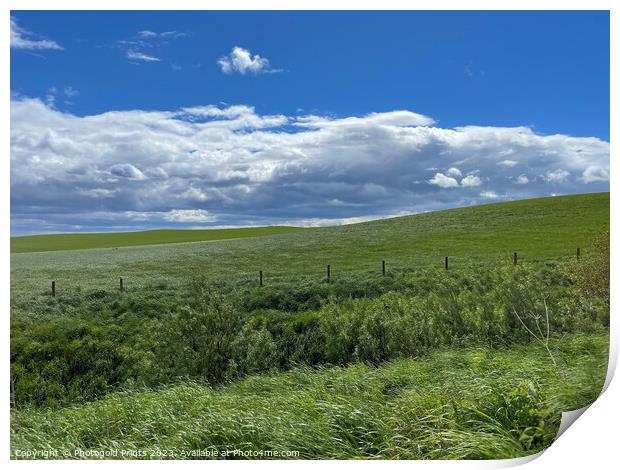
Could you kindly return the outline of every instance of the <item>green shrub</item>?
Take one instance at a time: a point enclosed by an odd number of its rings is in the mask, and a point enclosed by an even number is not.
[[[221,292],[216,286],[200,277],[193,281],[193,298],[190,306],[180,307],[172,314],[162,319],[159,332],[156,338],[154,353],[158,363],[162,370],[171,372],[176,376],[199,377],[210,383],[217,383],[223,380],[234,353],[234,342],[241,326],[241,317],[237,308]]]
[[[583,256],[581,262],[577,263],[575,270],[575,281],[577,285],[584,293],[588,297],[596,297],[602,299],[609,305],[610,299],[610,233],[607,231],[600,234],[593,242],[591,250]]]
[[[527,267],[521,266],[492,269],[472,268],[462,272],[423,270],[382,277],[375,286],[369,279],[343,279],[337,283],[302,283],[298,291],[291,285],[267,289],[243,287],[240,293],[232,285],[216,285],[198,275],[187,290],[174,289],[102,294],[98,292],[75,293],[57,304],[42,302],[36,305],[36,314],[27,314],[20,304],[11,321],[11,388],[13,405],[53,406],[97,399],[115,389],[157,386],[186,378],[215,384],[241,376],[275,369],[286,370],[296,366],[343,365],[355,362],[377,364],[397,358],[422,356],[440,347],[502,346],[533,341],[515,311],[532,331],[539,326],[545,330],[547,310],[551,335],[573,332],[596,332],[608,324],[608,308],[602,299],[585,297],[582,290],[572,285],[570,272],[560,265]],[[257,309],[257,305],[291,306],[292,311]],[[316,310],[304,309],[316,301]]]

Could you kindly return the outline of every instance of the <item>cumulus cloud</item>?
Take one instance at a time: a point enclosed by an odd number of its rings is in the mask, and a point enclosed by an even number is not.
[[[482,182],[481,178],[475,175],[471,174],[463,178],[460,183],[462,187],[475,187],[479,186],[483,183]]]
[[[459,186],[458,181],[454,178],[446,175],[442,173],[436,173],[429,181],[430,184],[438,186],[442,188],[454,188]]]
[[[548,171],[543,175],[543,179],[548,182],[553,183],[560,183],[565,181],[570,176],[570,172],[563,169],[557,169],[553,171]]]
[[[33,33],[18,25],[16,18],[12,16],[10,18],[10,47],[15,49],[32,50],[61,50],[64,48],[53,40],[45,39],[37,39]]]
[[[491,199],[510,199],[609,190],[609,143],[600,139],[553,135],[539,135],[525,127],[508,128],[469,126],[450,129],[435,127],[431,118],[406,110],[345,117],[322,116],[266,115],[247,105],[217,106],[207,104],[166,111],[127,110],[84,116],[61,112],[37,99],[18,99],[11,102],[11,177],[12,225],[14,233],[73,230],[79,225],[90,229],[136,229],[190,223],[197,225],[331,224],[487,202]],[[510,158],[519,165],[500,165],[506,158],[506,149],[511,149]],[[531,177],[523,185],[524,168]]]
[[[250,51],[241,47],[235,46],[228,55],[221,57],[217,62],[219,65],[222,72],[226,74],[239,73],[243,75],[249,72],[253,74],[268,73],[276,73],[282,71],[279,69],[272,69],[269,60],[257,54],[252,55]]]
[[[584,183],[607,182],[610,180],[609,168],[598,166],[589,166],[583,171],[581,179]]]
[[[516,183],[521,185],[528,184],[529,182],[529,178],[525,175],[522,174],[517,177],[515,181]]]
[[[471,187],[476,187],[482,185],[482,179],[475,174],[477,170],[468,174],[459,181],[457,178],[462,177],[462,173],[457,167],[451,167],[444,173],[436,173],[428,182],[428,183],[444,188]]]
[[[446,175],[447,175],[454,178],[457,177],[461,177],[462,175],[462,173],[458,168],[452,167],[446,171]]]

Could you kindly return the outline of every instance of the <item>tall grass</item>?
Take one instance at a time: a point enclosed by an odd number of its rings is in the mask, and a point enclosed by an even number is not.
[[[362,364],[340,367],[310,369],[303,367],[284,373],[268,373],[214,388],[192,383],[139,392],[114,393],[99,401],[55,411],[26,408],[13,411],[11,422],[11,447],[13,458],[27,450],[64,449],[74,456],[77,449],[130,451],[135,450],[172,450],[173,455],[148,455],[143,457],[191,458],[190,451],[235,449],[256,451],[252,458],[261,458],[259,451],[297,451],[291,457],[301,458],[474,459],[519,457],[539,451],[550,444],[558,428],[561,411],[585,406],[597,397],[603,384],[606,370],[608,337],[604,335],[568,335],[551,341],[558,363],[556,369],[541,345],[518,346],[507,349],[472,348],[440,350],[423,359],[405,359],[388,362],[379,367]]]

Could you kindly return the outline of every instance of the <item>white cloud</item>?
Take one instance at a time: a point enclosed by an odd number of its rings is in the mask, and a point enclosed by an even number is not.
[[[15,49],[32,50],[62,50],[63,48],[55,41],[47,39],[33,39],[33,33],[19,26],[16,19],[12,16],[10,18],[10,47]]]
[[[171,111],[112,111],[87,117],[60,112],[38,99],[14,99],[11,103],[11,189],[13,225],[23,230],[33,220],[46,220],[46,224],[31,224],[33,231],[56,230],[77,225],[95,227],[98,220],[105,221],[104,229],[119,226],[147,227],[170,223],[170,218],[183,218],[170,211],[205,211],[221,225],[257,225],[318,220],[332,221],[434,210],[506,197],[514,199],[549,195],[548,177],[553,180],[553,191],[563,194],[609,190],[609,143],[599,139],[554,135],[536,135],[531,129],[468,126],[454,129],[425,126],[430,119],[406,110],[338,118],[318,116],[308,121],[307,116],[263,115],[250,105],[219,106],[199,105]],[[497,164],[506,158],[499,153],[508,148],[518,165],[514,170]],[[528,168],[528,174],[545,176],[528,179],[528,184],[506,184],[506,180],[518,183],[523,172],[515,169]],[[449,176],[448,169],[457,167],[463,178]],[[481,192],[473,193],[467,187],[477,187]]]
[[[45,96],[45,101],[48,106],[52,108],[55,106],[56,101],[56,97],[57,91],[56,87],[49,87]]]
[[[78,90],[77,90],[71,86],[68,86],[64,88],[64,94],[69,98],[71,98],[78,95],[79,94]]]
[[[438,186],[442,188],[451,188],[458,187],[459,185],[458,181],[454,178],[447,176],[442,173],[436,173],[428,182],[431,184]]]
[[[148,30],[138,31],[138,36],[142,38],[150,38],[157,37],[158,35],[158,34],[152,31]]]
[[[513,160],[504,160],[497,163],[499,165],[506,168],[511,168],[517,165],[519,163]]]
[[[143,61],[150,62],[158,62],[162,60],[160,58],[150,55],[146,54],[142,52],[132,50],[128,50],[126,54],[128,59],[133,60]]]
[[[87,197],[94,198],[108,198],[113,197],[117,191],[109,189],[102,188],[84,189],[79,188],[77,191],[80,195]]]
[[[354,127],[379,126],[394,126],[403,127],[430,126],[436,122],[431,118],[414,112],[403,110],[378,113],[371,113],[361,117],[334,118],[311,115],[304,116],[296,118],[295,126],[299,127],[319,129],[330,128],[345,127],[350,129]],[[452,168],[447,172],[454,171],[458,172],[460,170]],[[456,176],[461,176],[459,172]]]
[[[147,177],[137,168],[133,165],[128,163],[121,163],[113,165],[109,168],[110,173],[114,176],[125,178],[132,180],[143,180]]]
[[[150,222],[159,223],[163,222],[180,223],[194,223],[198,222],[202,223],[213,222],[217,220],[216,216],[210,215],[208,211],[199,209],[174,209],[167,211],[139,211],[135,210],[115,211],[92,211],[89,215],[92,220],[109,222],[117,220],[135,222]]]
[[[180,222],[184,223],[197,222],[211,222],[215,220],[214,216],[209,215],[208,211],[199,209],[190,210],[182,209],[180,210],[172,210],[164,214],[163,218],[167,221],[172,222]]]
[[[460,184],[464,187],[475,187],[479,186],[483,183],[482,182],[481,178],[475,175],[471,174],[469,174],[461,180]]]
[[[594,166],[589,166],[583,171],[581,179],[584,183],[604,182],[608,182],[610,179],[609,167],[604,167],[598,166],[592,165]]]
[[[258,54],[252,55],[250,51],[241,47],[235,46],[227,56],[223,56],[217,61],[223,73],[230,74],[236,72],[244,75],[249,72],[254,74],[265,73],[276,73],[282,71],[279,69],[272,69],[268,59],[262,57]]]
[[[465,75],[471,78],[474,76],[473,67],[473,63],[471,60],[465,65],[464,70]]]
[[[208,198],[207,194],[203,191],[195,187],[190,187],[187,191],[183,192],[181,196],[190,200],[200,201],[202,202],[207,200]]]
[[[173,31],[156,32],[149,30],[138,31],[137,36],[140,38],[148,40],[158,38],[175,38],[187,36],[187,34],[181,32]]]
[[[456,167],[451,167],[444,173],[437,173],[427,182],[442,188],[471,187],[476,187],[482,185],[482,179],[475,174],[477,170],[471,172],[459,181],[455,178],[462,176],[462,172]]]
[[[386,217],[381,215],[375,216],[366,216],[342,218],[316,218],[288,221],[283,223],[283,225],[290,225],[300,227],[323,227],[344,225],[361,223],[380,219]]]
[[[462,173],[458,168],[452,167],[446,171],[446,175],[453,177],[461,177],[462,175]]]
[[[117,40],[114,44],[115,47],[123,51],[127,59],[134,64],[140,62],[162,62],[161,55],[162,50],[170,44],[175,39],[187,36],[186,33],[175,31],[168,31],[158,32],[150,30],[142,30],[135,35],[126,39]],[[180,70],[182,66],[175,64],[171,66],[173,70]]]
[[[279,127],[289,123],[289,118],[283,115],[267,115],[261,116],[257,115],[253,107],[241,105],[235,105],[222,108],[212,105],[206,106],[198,106],[182,108],[175,116],[191,122],[209,121],[209,127],[224,127],[228,129],[255,129]]]
[[[515,179],[516,183],[520,185],[524,185],[529,183],[529,178],[525,175],[520,175]]]
[[[570,176],[570,172],[563,169],[557,169],[553,171],[548,171],[543,175],[543,179],[548,182],[553,183],[562,183]]]

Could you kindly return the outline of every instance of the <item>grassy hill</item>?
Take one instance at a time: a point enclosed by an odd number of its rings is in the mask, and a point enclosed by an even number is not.
[[[11,237],[11,253],[39,252],[100,248],[107,248],[174,243],[198,242],[253,237],[297,232],[305,229],[299,227],[277,226],[270,227],[259,227],[199,230],[154,230],[135,232],[55,234]]]
[[[609,193],[552,197],[467,207],[350,225],[212,242],[183,243],[12,254],[11,263],[12,295],[39,295],[47,291],[50,280],[55,279],[59,290],[114,288],[120,276],[125,279],[127,287],[164,284],[170,287],[185,283],[194,271],[200,270],[215,280],[255,283],[259,269],[263,270],[266,283],[324,278],[327,264],[331,265],[332,277],[358,273],[380,273],[381,260],[385,258],[388,270],[443,265],[444,256],[450,256],[451,270],[482,263],[509,263],[513,252],[517,250],[521,263],[575,257],[576,247],[581,247],[583,256],[587,256],[588,246],[595,234],[609,227]],[[56,235],[54,247],[72,244],[61,240],[71,235]],[[155,231],[146,234],[130,234],[137,240],[142,236],[153,242]],[[186,236],[202,236],[191,231]]]

